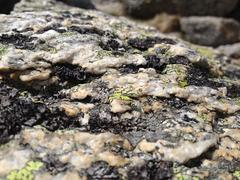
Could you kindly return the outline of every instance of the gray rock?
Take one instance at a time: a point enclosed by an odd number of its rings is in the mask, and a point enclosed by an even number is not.
[[[225,44],[229,44],[234,43],[240,41],[240,23],[232,19],[221,18],[213,17],[185,17],[187,18],[182,18],[180,22],[181,26],[181,30],[183,33],[186,39],[194,43],[202,45],[211,46],[217,46]]]
[[[114,15],[119,16],[121,16],[125,14],[124,6],[122,0],[92,0],[92,2],[98,10]]]
[[[231,45],[226,45],[218,47],[218,50],[227,56],[234,58],[240,58],[240,43],[236,43]]]
[[[138,18],[147,18],[151,17],[156,14],[161,12],[176,13],[182,15],[199,15],[204,16],[208,15],[221,16],[225,15],[231,12],[235,7],[238,1],[239,0],[201,0],[203,1],[195,0],[167,0],[169,1],[163,0],[124,0],[125,4],[126,4],[127,12],[131,15]]]

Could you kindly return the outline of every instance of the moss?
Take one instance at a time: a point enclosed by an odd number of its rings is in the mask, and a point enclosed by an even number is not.
[[[111,101],[115,99],[117,99],[126,101],[130,101],[134,100],[131,98],[137,97],[137,94],[132,91],[133,90],[127,89],[120,89],[116,90],[113,94],[113,95],[110,96],[109,99]]]
[[[7,180],[33,180],[34,178],[34,172],[38,171],[39,170],[40,170],[43,165],[43,163],[39,161],[31,161],[29,162],[28,162],[26,166],[23,168],[19,170],[14,170],[7,176]]]
[[[2,44],[0,44],[0,57],[4,55],[7,51],[7,46]]]
[[[238,180],[240,180],[240,170],[236,170],[233,174],[234,177]]]

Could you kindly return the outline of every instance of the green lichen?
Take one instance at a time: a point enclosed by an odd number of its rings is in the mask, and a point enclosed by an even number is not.
[[[178,83],[179,87],[184,88],[188,86],[188,81],[186,79],[182,79],[178,81]]]
[[[28,162],[26,166],[23,168],[19,170],[15,170],[11,171],[9,175],[7,176],[7,180],[33,180],[34,178],[34,172],[38,171],[43,165],[43,163],[39,161],[31,161],[29,162]]]
[[[164,69],[163,73],[168,74],[175,74],[179,76],[185,76],[186,74],[187,69],[186,68],[184,65],[176,64],[170,64]]]
[[[177,175],[175,176],[177,180],[200,180],[200,178],[196,176],[192,176],[183,174],[181,173],[177,173],[179,174],[175,174]]]
[[[238,180],[240,180],[240,170],[236,170],[233,174],[234,177]]]
[[[102,50],[97,52],[97,57],[101,59],[104,57],[108,56],[112,56],[112,55],[111,51]]]
[[[137,97],[137,94],[131,90],[129,89],[119,89],[115,91],[109,98],[110,101],[113,101],[115,99],[127,101],[132,101],[133,99],[133,98]]]
[[[77,34],[76,32],[68,31],[69,32],[65,32],[60,35],[67,37],[72,36],[73,36]]]
[[[0,44],[0,57],[4,55],[5,53],[6,55],[7,50],[7,46],[2,44]]]
[[[196,50],[201,56],[206,58],[209,59],[214,59],[215,54],[214,51],[209,48],[205,47],[197,47]]]

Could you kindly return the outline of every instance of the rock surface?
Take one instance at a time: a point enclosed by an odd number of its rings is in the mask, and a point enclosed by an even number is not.
[[[197,15],[204,16],[223,16],[229,14],[236,6],[238,2],[238,0],[204,0],[200,1],[196,0],[167,0],[169,1],[161,0],[124,0],[125,4],[126,4],[127,12],[131,15],[138,18],[148,18],[154,16],[154,15],[162,12],[173,13],[182,15],[186,16],[193,15],[199,16]]]
[[[232,19],[221,18],[213,17],[187,17],[185,18],[181,18],[180,25],[181,23],[181,29],[184,34],[185,38],[190,41],[197,44],[209,46],[217,46],[225,44],[231,44],[240,41],[240,23]]]
[[[240,43],[236,43],[231,45],[226,45],[218,47],[218,50],[227,56],[238,59],[240,59]]]
[[[210,48],[193,45],[182,40],[166,36],[152,28],[135,23],[124,18],[116,18],[97,11],[73,8],[54,0],[22,0],[10,15],[0,15],[0,70],[1,74],[0,87],[0,178],[16,179],[16,177],[42,179],[181,179],[224,179],[239,178],[240,158],[240,90],[240,64]]]

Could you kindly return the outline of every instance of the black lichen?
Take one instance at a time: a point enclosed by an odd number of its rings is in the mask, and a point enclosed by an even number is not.
[[[144,39],[139,38],[135,38],[131,39],[128,40],[128,44],[134,48],[139,49],[139,50],[144,51],[148,50],[148,48],[152,47],[156,44],[164,43],[165,44],[175,44],[177,43],[173,40],[165,38],[153,37],[148,37],[146,38],[142,38]]]
[[[37,42],[37,38],[35,37],[30,37],[17,33],[15,34],[10,34],[12,35],[6,34],[2,34],[0,37],[0,43],[8,45],[11,44],[15,46],[15,48],[19,49],[23,49],[34,50],[36,48]]]
[[[148,161],[142,165],[138,166],[130,167],[127,174],[129,179],[134,180],[165,180],[169,179],[170,180],[173,175],[173,163],[171,162],[163,161],[159,161],[155,159]]]
[[[22,127],[27,126],[31,127],[36,125],[40,125],[44,126],[47,130],[54,131],[60,129],[64,129],[74,127],[80,127],[79,121],[75,118],[71,118],[67,116],[64,112],[57,108],[53,108],[49,109],[44,103],[37,102],[33,102],[32,99],[25,97],[21,97],[19,90],[11,87],[1,82],[0,85],[0,98],[1,102],[0,109],[0,144],[8,141],[11,136],[16,134],[21,131]],[[81,115],[83,114],[78,114]]]
[[[73,84],[77,84],[82,83],[89,82],[99,77],[98,75],[87,72],[85,69],[79,66],[65,63],[61,63],[63,64],[55,64],[53,67],[53,73],[59,77],[62,82],[66,81]]]
[[[105,36],[111,38],[117,38],[117,36],[113,33],[107,30],[105,31],[106,30],[102,30],[96,27],[92,27],[76,26],[71,26],[67,29],[70,31],[74,31],[79,33],[80,34],[93,34],[101,36]]]
[[[162,59],[155,55],[148,55],[143,57],[145,58],[147,63],[146,64],[138,65],[131,64],[125,65],[119,68],[119,71],[122,73],[136,73],[138,72],[140,68],[151,68],[155,69],[157,73],[160,73],[165,69],[166,65],[166,60]]]
[[[118,172],[117,168],[114,167],[109,165],[107,162],[101,161],[97,161],[92,164],[90,168],[88,168],[86,172],[87,172],[87,178],[90,180],[97,180],[95,179],[102,180],[107,180],[111,179],[112,180],[116,180],[120,179],[120,176]]]

